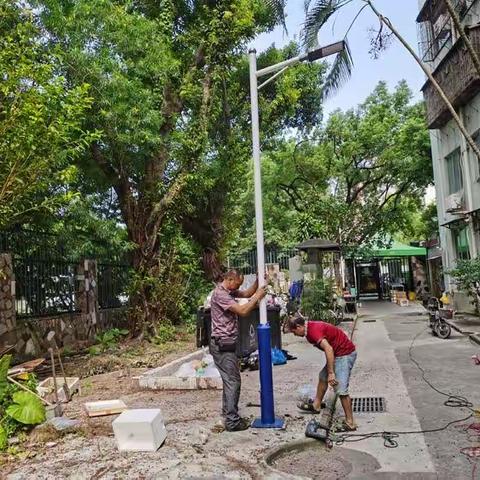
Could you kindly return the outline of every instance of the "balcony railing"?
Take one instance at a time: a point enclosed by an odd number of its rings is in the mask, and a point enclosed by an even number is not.
[[[452,40],[454,39],[453,28],[453,23],[448,12],[444,0],[427,0],[422,7],[417,19],[418,27],[418,34],[420,55],[423,61],[431,64],[432,68],[435,68],[452,45]],[[453,0],[452,3],[458,14],[461,22],[463,22],[477,0]]]
[[[470,56],[462,40],[460,38],[451,48],[436,68],[433,74],[436,80],[440,85],[455,108],[463,106],[480,91],[480,78],[477,73]],[[451,114],[443,101],[429,80],[422,89],[426,103],[428,124],[430,129],[442,128],[451,118]],[[480,54],[480,26],[474,26],[469,29],[468,34],[475,50]]]

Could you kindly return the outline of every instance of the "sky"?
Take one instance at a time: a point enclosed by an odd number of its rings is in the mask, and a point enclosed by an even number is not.
[[[367,7],[363,12],[348,35],[348,39],[354,62],[354,67],[352,77],[339,92],[325,103],[324,110],[325,116],[338,108],[345,110],[362,103],[380,81],[386,81],[391,89],[403,78],[407,81],[417,100],[421,99],[420,89],[424,82],[424,74],[413,58],[395,38],[388,50],[383,52],[378,60],[372,59],[368,52],[370,48],[369,28],[378,26],[378,20]],[[417,29],[415,20],[418,13],[418,0],[376,0],[375,5],[393,24],[418,52]],[[274,43],[278,48],[299,37],[304,17],[303,0],[287,0],[287,36],[281,27],[275,31],[259,36],[252,45],[259,52],[264,50]],[[346,7],[321,30],[319,40],[321,45],[335,42],[342,39],[356,14],[363,3],[361,0],[354,0],[352,4]]]

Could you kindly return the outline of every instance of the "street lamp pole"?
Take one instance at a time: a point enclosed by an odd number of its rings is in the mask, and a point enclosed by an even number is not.
[[[340,52],[345,49],[345,42],[341,41],[306,53],[260,70],[257,70],[256,50],[249,50],[249,56],[252,138],[254,175],[255,211],[257,252],[257,266],[259,286],[265,286],[265,266],[262,191],[260,152],[259,112],[258,103],[258,90],[273,80],[289,67],[305,61],[312,62],[330,55]],[[259,304],[260,324],[257,331],[258,339],[261,400],[261,417],[253,422],[252,426],[258,428],[282,428],[284,424],[283,419],[275,418],[274,409],[273,384],[271,350],[271,337],[270,326],[267,321],[267,311],[265,297]],[[259,87],[258,79],[268,74],[274,74]]]

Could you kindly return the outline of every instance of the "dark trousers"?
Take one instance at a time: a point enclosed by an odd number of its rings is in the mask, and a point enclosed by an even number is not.
[[[222,414],[225,418],[225,428],[228,430],[233,428],[239,423],[240,419],[238,412],[238,405],[241,387],[241,378],[238,358],[235,352],[220,352],[219,347],[212,338],[210,345],[210,352],[214,360],[215,365],[221,376],[223,384],[223,395]]]

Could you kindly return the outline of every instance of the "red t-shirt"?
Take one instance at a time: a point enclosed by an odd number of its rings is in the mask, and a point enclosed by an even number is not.
[[[355,351],[355,346],[341,329],[325,322],[319,321],[308,321],[306,324],[306,338],[312,345],[317,345],[324,339],[326,339],[333,349],[335,357],[348,355]]]

